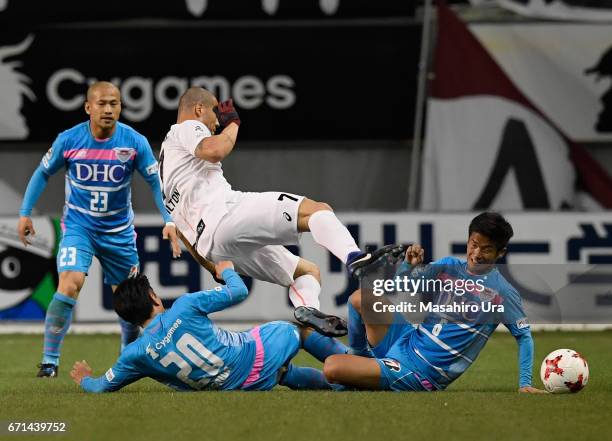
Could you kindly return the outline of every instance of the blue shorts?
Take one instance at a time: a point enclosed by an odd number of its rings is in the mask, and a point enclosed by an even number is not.
[[[138,273],[139,262],[136,244],[136,237],[133,226],[119,233],[98,233],[79,226],[71,225],[64,229],[56,260],[58,273],[66,271],[75,271],[87,274],[92,262],[92,258],[96,256],[102,267],[104,275],[104,283],[111,285],[117,285],[125,279]]]
[[[262,391],[271,389],[278,383],[279,373],[280,369],[285,365],[296,355],[300,348],[300,336],[298,328],[294,325],[288,322],[280,321],[275,321],[253,328],[250,332],[253,336],[256,342],[256,355],[254,363],[250,373],[246,380],[241,387],[242,390],[257,390]]]
[[[431,391],[436,390],[432,383],[423,375],[419,372],[419,368],[416,364],[414,360],[409,354],[410,349],[409,344],[410,337],[417,330],[400,314],[395,312],[393,322],[389,328],[383,340],[376,346],[371,349],[380,367],[381,373],[380,385],[382,390],[403,391]]]

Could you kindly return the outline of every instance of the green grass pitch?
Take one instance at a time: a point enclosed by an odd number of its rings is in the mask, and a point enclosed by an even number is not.
[[[63,421],[69,424],[67,434],[0,435],[0,439],[122,440],[137,441],[195,439],[217,441],[250,440],[439,440],[585,440],[612,440],[612,332],[535,332],[536,355],[534,366],[534,385],[541,387],[539,376],[540,362],[547,353],[557,348],[571,348],[580,352],[588,359],[591,375],[589,384],[582,392],[572,395],[521,395],[517,394],[517,347],[513,337],[504,333],[496,333],[471,369],[446,391],[433,393],[351,392],[296,392],[280,387],[270,392],[217,392],[177,393],[151,380],[142,380],[117,393],[102,395],[85,394],[69,379],[68,371],[74,360],[85,358],[100,376],[116,359],[119,341],[118,335],[69,335],[65,341],[59,379],[34,379],[42,343],[42,336],[0,335],[0,420],[4,426],[11,421]],[[299,364],[316,366],[321,365],[304,352],[295,361]]]

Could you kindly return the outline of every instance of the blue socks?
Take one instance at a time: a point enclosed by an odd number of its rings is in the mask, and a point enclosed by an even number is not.
[[[361,316],[349,301],[348,306],[348,341],[350,349],[349,353],[356,355],[367,356],[372,357],[371,352],[368,345],[366,333],[366,329]]]
[[[322,371],[314,368],[297,366],[290,363],[287,371],[281,379],[280,384],[295,390],[331,390],[334,388],[327,381]]]
[[[45,321],[44,343],[42,364],[50,364],[59,365],[60,350],[64,337],[68,330],[71,322],[73,308],[76,303],[75,299],[56,292],[47,309]]]
[[[345,354],[348,352],[348,348],[341,342],[333,338],[324,336],[318,333],[313,331],[309,335],[303,342],[303,348],[309,353],[323,363],[328,356],[338,354]]]
[[[140,334],[140,328],[137,326],[119,317],[119,321],[121,328],[121,352],[123,352],[124,348],[129,344],[138,338]]]

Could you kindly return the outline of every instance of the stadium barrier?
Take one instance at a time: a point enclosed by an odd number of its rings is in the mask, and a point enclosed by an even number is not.
[[[612,263],[612,224],[607,213],[541,213],[509,213],[507,217],[514,227],[515,235],[510,245],[508,262],[529,265]],[[58,220],[45,217],[33,218],[37,234],[33,246],[25,248],[20,244],[16,232],[16,217],[0,217],[0,240],[3,250],[0,256],[0,322],[43,320],[46,307],[55,291],[55,256],[61,233]],[[449,255],[461,256],[464,252],[468,225],[473,214],[383,213],[347,213],[338,213],[361,247],[372,249],[390,243],[421,243],[426,251],[425,257],[427,261]],[[183,293],[212,288],[215,284],[208,272],[197,265],[186,251],[180,259],[172,260],[167,242],[162,240],[159,218],[153,215],[137,215],[135,223],[142,271],[148,276],[154,289],[168,305]],[[321,308],[330,313],[345,315],[347,298],[357,287],[357,282],[349,278],[340,261],[314,243],[310,234],[303,234],[300,245],[290,249],[320,266],[322,279]],[[292,308],[288,301],[287,288],[247,279],[251,294],[242,304],[214,315],[217,320],[248,323],[276,319],[292,319]],[[101,268],[95,259],[80,295],[74,317],[75,323],[100,322],[114,322],[116,317],[111,305],[112,300],[110,288],[103,285]],[[602,311],[612,311],[609,276],[588,287],[600,297]]]

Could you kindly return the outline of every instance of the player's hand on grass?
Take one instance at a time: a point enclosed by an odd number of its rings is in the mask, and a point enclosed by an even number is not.
[[[175,224],[166,224],[163,229],[162,234],[163,239],[171,241],[170,242],[172,250],[172,254],[174,258],[178,258],[181,254],[181,250],[176,228]]]
[[[17,229],[19,237],[24,246],[27,246],[31,244],[31,240],[26,236],[33,236],[36,234],[33,225],[31,218],[26,216],[21,216],[19,219]]]
[[[423,263],[424,257],[424,249],[418,244],[413,244],[407,248],[405,258],[406,262],[412,265],[419,265]]]
[[[221,128],[225,128],[232,122],[239,126],[241,122],[239,115],[234,106],[232,98],[227,100],[222,102],[220,102],[216,110],[218,120]]]
[[[532,387],[533,386],[526,386],[519,388],[519,393],[523,393],[540,394],[547,394],[548,392],[544,390]]]
[[[80,361],[76,361],[73,366],[72,370],[70,372],[71,377],[77,385],[80,385],[83,378],[92,376],[93,372],[91,368],[85,360]]]
[[[223,280],[221,274],[222,276],[223,271],[227,269],[234,269],[234,264],[230,261],[221,261],[215,265],[216,277],[221,280]]]

